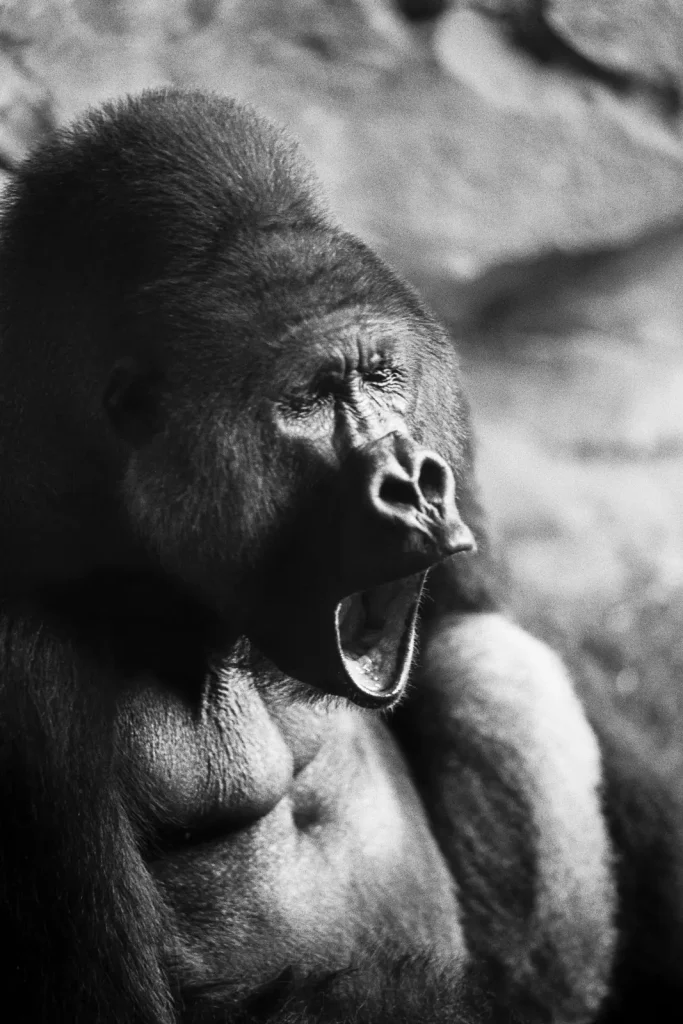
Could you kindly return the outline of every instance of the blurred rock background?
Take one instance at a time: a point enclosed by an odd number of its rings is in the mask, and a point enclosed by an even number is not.
[[[515,616],[562,649],[588,699],[612,709],[615,728],[636,731],[655,769],[674,773],[683,767],[683,295],[683,16],[676,0],[216,0],[10,0],[0,3],[0,162],[11,166],[46,132],[101,99],[163,83],[211,88],[249,101],[292,129],[317,167],[337,215],[415,283],[455,333],[463,353],[478,430],[480,477]]]

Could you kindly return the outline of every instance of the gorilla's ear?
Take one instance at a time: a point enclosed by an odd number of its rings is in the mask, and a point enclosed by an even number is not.
[[[161,405],[161,377],[159,373],[141,365],[135,359],[127,359],[116,362],[103,396],[104,409],[112,425],[119,436],[135,448],[147,443],[162,427]]]

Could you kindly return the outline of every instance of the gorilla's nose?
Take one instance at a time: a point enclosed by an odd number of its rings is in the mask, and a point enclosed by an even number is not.
[[[476,545],[473,534],[461,518],[456,504],[454,476],[448,464],[436,453],[420,448],[409,438],[399,433],[393,433],[376,442],[366,453],[369,467],[368,496],[372,510],[378,519],[414,538],[418,545],[424,546],[425,552],[436,560],[461,552],[475,551]]]

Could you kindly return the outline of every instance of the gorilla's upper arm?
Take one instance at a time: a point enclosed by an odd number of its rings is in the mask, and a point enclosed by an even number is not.
[[[422,640],[419,671],[404,703],[395,711],[394,726],[432,820],[437,837],[458,882],[466,930],[473,949],[492,968],[497,984],[508,988],[513,1005],[526,1006],[532,1020],[550,1013],[554,1019],[582,1019],[595,1013],[607,991],[614,938],[611,850],[601,809],[601,766],[599,748],[562,663],[548,648],[495,611],[446,613],[429,623]]]

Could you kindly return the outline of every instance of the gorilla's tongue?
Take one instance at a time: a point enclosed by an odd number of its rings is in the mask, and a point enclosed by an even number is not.
[[[392,704],[405,688],[413,658],[417,613],[425,574],[421,574],[379,586],[345,598],[337,604],[323,602],[313,606],[296,603],[262,619],[273,624],[266,632],[261,626],[249,631],[250,637],[263,653],[287,674],[328,694],[344,697],[363,707],[382,708]]]

